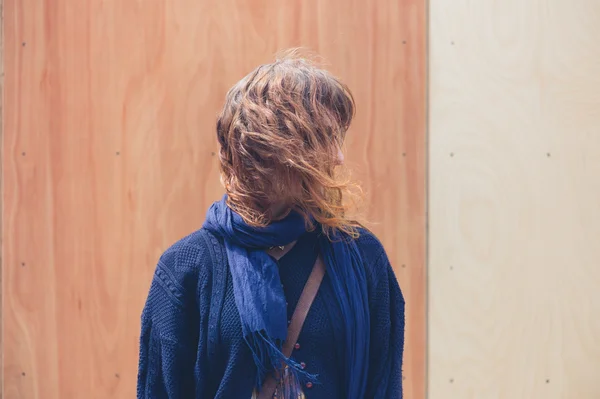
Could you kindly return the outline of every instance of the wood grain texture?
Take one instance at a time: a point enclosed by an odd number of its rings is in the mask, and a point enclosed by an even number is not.
[[[129,1],[5,0],[5,68],[6,72],[3,165],[4,192],[3,254],[4,262],[4,393],[6,399],[134,398],[140,314],[158,256],[174,241],[201,226],[207,206],[220,196],[214,125],[227,88],[260,63],[271,61],[277,51],[292,46],[305,46],[319,53],[354,91],[359,109],[349,140],[349,161],[357,166],[357,176],[365,185],[370,203],[369,219],[388,250],[407,300],[406,398],[424,399],[425,307],[425,0],[366,2],[356,0],[314,1]]]
[[[3,0],[0,0],[0,121],[2,121],[2,112],[4,103],[3,98],[4,71],[3,64],[4,66],[3,57],[4,53],[3,48]],[[2,330],[3,320],[3,310],[1,305],[2,297],[2,252],[0,249],[0,333]],[[0,225],[2,225],[2,221],[3,215],[1,210],[3,209],[3,190],[2,177],[0,172]],[[0,165],[2,165],[2,125],[0,122]],[[2,363],[3,355],[3,337],[1,333],[0,334],[0,363]],[[0,376],[0,399],[3,399],[3,378]],[[0,246],[2,242],[2,232],[0,228]]]
[[[503,399],[507,398],[556,399],[600,399],[600,297],[598,293],[600,285],[600,97],[600,50],[600,3],[594,0],[572,2],[560,0],[504,1],[431,0],[430,7],[430,122],[429,343],[429,398],[434,399]]]

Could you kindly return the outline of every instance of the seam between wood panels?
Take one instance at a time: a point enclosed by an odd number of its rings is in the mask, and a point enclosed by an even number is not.
[[[3,117],[4,89],[4,24],[4,5],[3,0],[0,0],[0,399],[2,399],[4,390],[4,353],[3,349],[4,335],[3,315],[4,303],[3,276],[3,233],[3,213],[4,209],[3,204],[4,185],[3,176],[4,171],[3,164],[3,147],[4,138],[3,133],[4,121]]]
[[[424,365],[425,369],[424,374],[424,386],[425,399],[429,399],[429,353],[430,349],[429,322],[429,290],[430,286],[429,243],[430,194],[430,155],[431,151],[430,144],[430,79],[430,0],[424,0],[424,13],[425,25],[424,29],[425,41],[425,58],[424,62],[425,74],[425,99],[424,103],[425,111],[424,154],[425,194],[425,256],[424,254],[425,292],[424,298],[425,304],[425,354]]]

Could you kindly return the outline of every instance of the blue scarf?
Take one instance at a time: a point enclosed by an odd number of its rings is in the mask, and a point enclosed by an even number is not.
[[[315,380],[315,376],[308,374],[294,361],[284,356],[281,350],[287,335],[287,316],[286,301],[281,284],[277,263],[264,251],[270,247],[286,245],[296,240],[307,231],[305,221],[299,213],[292,212],[283,220],[273,222],[269,226],[261,228],[252,227],[245,223],[240,215],[228,208],[225,197],[210,207],[204,226],[207,230],[224,239],[233,285],[235,302],[240,315],[243,335],[252,352],[258,371],[257,385],[259,389],[267,372],[280,369],[285,363],[297,382],[303,379]],[[369,360],[369,339],[370,327],[366,277],[359,250],[354,240],[339,232],[330,240],[324,234],[319,238],[320,250],[341,312],[346,344],[344,367],[346,382],[346,397],[360,399],[364,397]],[[289,388],[293,395],[300,392],[300,386]]]

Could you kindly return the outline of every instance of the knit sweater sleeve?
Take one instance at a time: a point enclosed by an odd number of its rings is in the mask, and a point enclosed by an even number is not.
[[[368,385],[366,398],[387,399],[401,399],[403,395],[402,378],[402,372],[404,345],[405,313],[405,301],[399,285],[386,254],[383,250],[374,268],[375,269],[373,288],[370,293],[371,331],[370,363]]]
[[[195,397],[194,393],[201,389],[199,384],[202,379],[198,374],[205,371],[201,342],[203,334],[199,327],[203,322],[197,299],[197,292],[202,289],[202,282],[211,280],[202,274],[204,250],[189,239],[177,243],[163,254],[157,266],[142,314],[137,387],[137,399],[179,399]]]

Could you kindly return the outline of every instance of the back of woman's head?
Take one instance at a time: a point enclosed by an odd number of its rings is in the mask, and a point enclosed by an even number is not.
[[[353,186],[345,177],[340,157],[344,139],[355,112],[354,101],[349,88],[329,73],[305,59],[294,56],[287,56],[270,64],[261,65],[232,87],[227,94],[225,104],[217,122],[217,133],[220,146],[221,177],[227,193],[229,206],[242,216],[249,225],[264,226],[273,221],[273,206],[302,213],[308,221],[313,219],[322,224],[327,234],[337,229],[354,235],[357,224],[346,217],[348,202],[343,200],[353,196]]]

